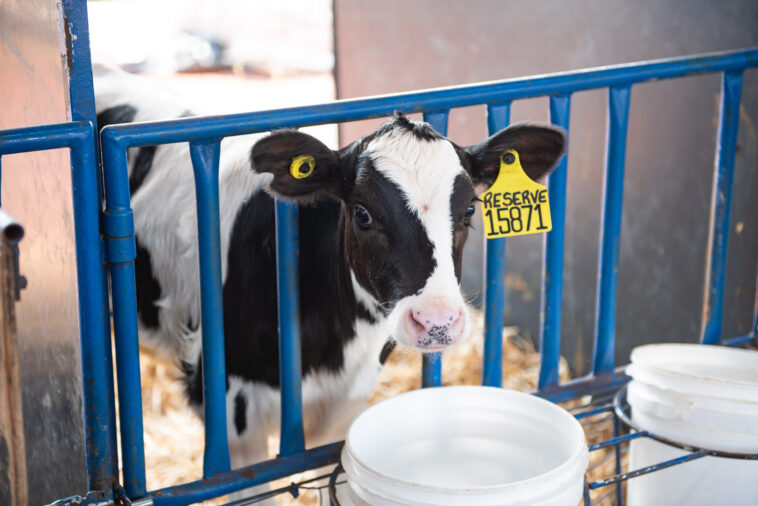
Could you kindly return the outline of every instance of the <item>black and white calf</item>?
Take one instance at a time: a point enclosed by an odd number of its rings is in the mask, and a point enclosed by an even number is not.
[[[300,263],[304,421],[309,447],[342,438],[349,422],[361,410],[374,386],[385,344],[392,341],[424,351],[439,350],[466,339],[471,321],[459,288],[462,252],[478,191],[492,184],[499,169],[499,155],[506,149],[515,148],[529,177],[537,180],[554,167],[564,151],[565,135],[551,126],[516,124],[471,147],[461,147],[434,131],[428,124],[412,121],[399,114],[377,131],[335,152],[315,138],[297,131],[277,131],[263,137],[232,139],[223,143],[220,165],[221,240],[227,379],[228,430],[234,468],[266,459],[267,434],[278,429],[280,408],[277,340],[274,213],[273,195],[299,203]],[[190,402],[202,404],[199,337],[200,302],[194,185],[187,145],[134,148],[128,156],[138,252],[136,267],[141,340],[178,356],[186,365]],[[169,96],[127,74],[96,71],[96,87],[99,128],[114,123],[172,118],[189,114]],[[295,156],[311,155],[316,162],[309,177],[295,178],[289,169]]]

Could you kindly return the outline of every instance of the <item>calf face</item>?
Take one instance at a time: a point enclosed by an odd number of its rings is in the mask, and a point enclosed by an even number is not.
[[[499,167],[499,155],[508,148],[517,150],[526,173],[533,179],[541,178],[555,165],[564,152],[565,138],[561,131],[552,127],[523,124],[514,125],[473,146],[462,148],[434,131],[429,124],[411,121],[398,113],[395,119],[368,136],[338,151],[333,151],[311,136],[295,131],[278,131],[259,141],[252,150],[251,159],[254,170],[274,174],[270,188],[278,196],[301,203],[314,202],[323,197],[339,199],[343,204],[344,248],[358,299],[386,317],[390,337],[405,345],[424,351],[439,350],[466,339],[470,330],[470,319],[460,288],[462,253],[478,194],[495,181]]]

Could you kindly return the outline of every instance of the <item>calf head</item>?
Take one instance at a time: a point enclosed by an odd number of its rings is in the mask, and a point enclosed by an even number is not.
[[[395,119],[368,136],[338,151],[331,150],[315,138],[297,131],[278,131],[259,141],[252,150],[251,159],[255,171],[273,173],[270,189],[280,197],[301,203],[314,202],[323,197],[338,199],[343,203],[343,223],[345,256],[349,264],[356,296],[385,314],[391,337],[403,344],[424,351],[439,350],[466,339],[470,330],[470,318],[460,288],[462,254],[478,194],[491,185],[498,175],[500,154],[507,149],[517,149],[524,171],[536,181],[555,166],[564,152],[565,138],[563,132],[553,127],[528,124],[515,124],[473,146],[461,147],[436,132],[426,123],[414,122],[397,113]]]

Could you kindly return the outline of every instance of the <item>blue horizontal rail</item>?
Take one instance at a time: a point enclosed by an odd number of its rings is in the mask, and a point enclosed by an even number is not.
[[[208,138],[233,136],[284,128],[291,128],[321,124],[353,121],[391,115],[396,109],[405,112],[431,112],[466,106],[503,102],[549,95],[572,93],[578,91],[714,72],[742,69],[758,65],[758,47],[739,51],[715,53],[700,56],[665,59],[652,62],[618,65],[586,70],[507,80],[359,99],[341,100],[326,104],[229,115],[192,118],[109,126],[102,130],[103,142],[114,143],[124,148],[128,147],[203,140]]]
[[[104,245],[99,226],[99,199],[94,129],[90,122],[81,121],[9,130],[0,130],[0,158],[5,155],[64,148],[69,148],[72,168],[72,184],[78,288],[79,315],[86,451],[89,486],[90,490],[111,490],[118,480],[115,421],[114,391],[110,341],[110,329]]]
[[[279,478],[337,462],[342,448],[342,443],[335,443],[310,450],[305,454],[281,457],[274,460],[223,473],[201,480],[151,492],[150,496],[155,506],[176,506],[190,504],[202,501],[241,490]]]

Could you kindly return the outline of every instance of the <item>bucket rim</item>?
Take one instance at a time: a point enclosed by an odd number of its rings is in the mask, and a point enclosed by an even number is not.
[[[349,479],[352,470],[364,475],[369,475],[383,481],[388,481],[399,487],[439,495],[482,495],[509,492],[552,481],[554,476],[566,475],[570,472],[578,472],[583,477],[589,462],[589,457],[585,434],[580,422],[569,412],[556,404],[532,394],[496,387],[469,385],[459,385],[416,390],[398,395],[384,400],[374,406],[392,401],[403,396],[423,395],[427,392],[444,390],[453,391],[473,390],[499,392],[503,395],[528,399],[536,405],[548,406],[560,416],[565,417],[567,425],[571,424],[576,432],[580,436],[570,455],[558,466],[545,472],[529,478],[509,483],[469,487],[448,487],[437,485],[431,485],[398,478],[377,470],[367,464],[357,456],[350,441],[351,426],[347,433],[341,457],[342,464]]]
[[[758,365],[758,351],[718,345],[683,343],[654,343],[635,347],[630,356],[630,364],[627,368],[627,373],[634,378],[634,369],[646,370],[651,373],[674,379],[683,379],[708,385],[733,387],[748,390],[758,391],[758,377],[755,381],[719,376],[718,374],[706,375],[676,369],[672,369],[660,360],[661,355],[667,353],[678,354],[683,364],[682,353],[689,356],[711,354],[711,357],[703,356],[702,364],[707,367],[709,363],[708,357],[713,359],[713,353],[742,357],[752,357]]]

